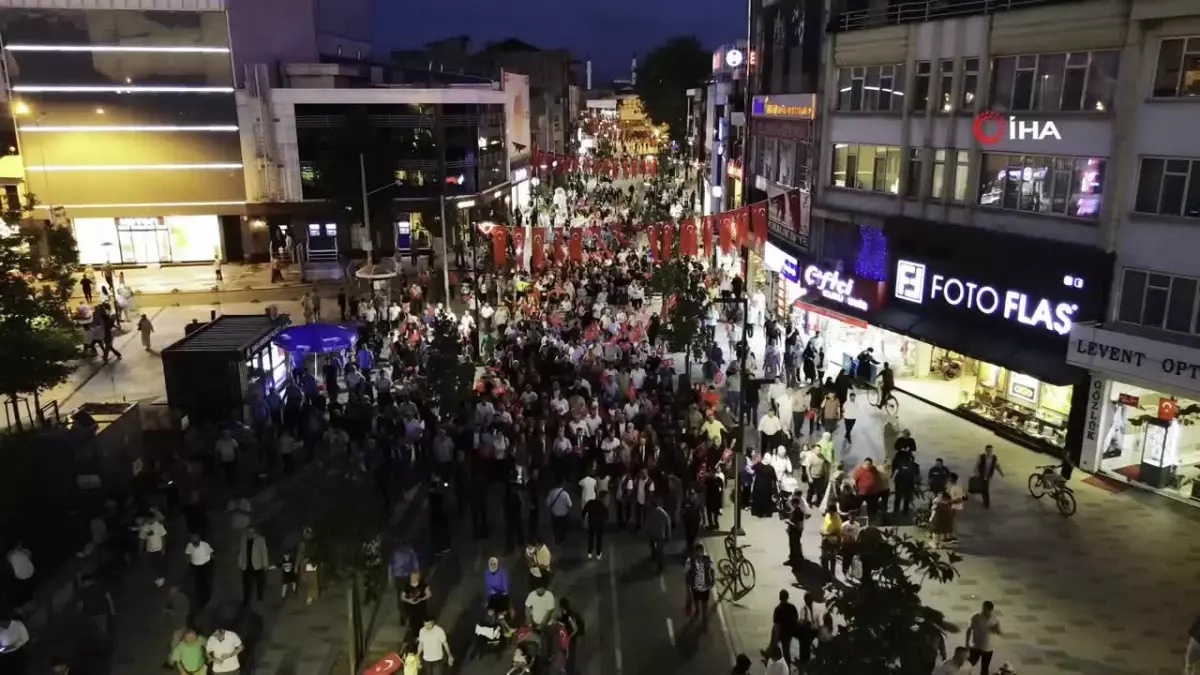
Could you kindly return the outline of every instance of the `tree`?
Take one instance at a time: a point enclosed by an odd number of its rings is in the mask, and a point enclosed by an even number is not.
[[[431,338],[421,357],[422,383],[423,394],[427,400],[435,401],[443,412],[457,414],[461,409],[473,384],[474,368],[464,356],[457,323],[448,315],[439,315],[434,321]]]
[[[819,647],[808,672],[814,675],[841,675],[847,673],[869,673],[873,675],[928,675],[930,666],[937,658],[938,645],[944,645],[946,626],[940,612],[925,605],[919,596],[924,580],[931,579],[939,583],[948,583],[958,575],[955,565],[962,558],[953,551],[944,555],[931,549],[923,542],[890,530],[869,528],[860,533],[855,552],[863,562],[864,577],[856,584],[829,583],[825,589],[826,607],[844,620],[833,639]]]
[[[685,372],[690,375],[690,365],[693,358],[699,361],[706,360],[714,341],[705,327],[711,302],[701,274],[694,270],[690,260],[677,254],[678,238],[676,238],[671,251],[663,253],[664,263],[657,266],[647,285],[650,290],[661,295],[663,299],[662,325],[659,334],[670,353],[683,353],[685,357]]]
[[[380,552],[379,538],[384,522],[385,511],[382,496],[370,475],[346,457],[328,457],[318,467],[318,489],[314,490],[309,521],[311,536],[309,547],[305,552],[319,567],[323,584],[330,582],[352,582],[365,585],[369,598],[379,591],[382,579],[383,558]]]
[[[22,427],[19,400],[22,394],[31,394],[40,413],[39,392],[64,381],[73,370],[80,353],[81,333],[72,323],[68,304],[75,282],[73,275],[78,259],[72,235],[66,228],[52,224],[35,232],[23,228],[29,212],[36,202],[32,195],[27,195],[25,205],[6,205],[0,227],[0,330],[0,342],[7,355],[4,368],[0,370],[0,392],[9,397],[16,429]]]
[[[362,218],[364,188],[367,193],[367,205],[370,211],[370,221],[367,225],[375,249],[390,239],[392,197],[389,187],[397,183],[396,163],[399,158],[400,144],[396,142],[390,130],[376,125],[362,108],[354,108],[333,133],[324,137],[318,153],[315,169],[317,193],[329,201],[343,217],[344,224]],[[365,169],[365,187],[363,178]]]
[[[705,51],[696,36],[677,36],[669,39],[650,53],[638,68],[635,90],[646,113],[655,124],[667,126],[671,140],[682,142],[686,137],[686,124],[688,109],[687,89],[698,87],[711,75],[711,54]]]

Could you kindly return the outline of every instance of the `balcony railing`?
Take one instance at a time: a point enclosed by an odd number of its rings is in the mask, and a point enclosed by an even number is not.
[[[866,9],[838,12],[831,18],[830,29],[837,32],[866,29],[898,24],[924,22],[963,16],[978,15],[1005,12],[1036,6],[1080,1],[1076,0],[912,0],[887,6],[871,7]]]

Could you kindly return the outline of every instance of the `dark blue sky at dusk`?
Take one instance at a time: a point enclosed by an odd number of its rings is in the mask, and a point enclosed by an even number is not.
[[[579,59],[593,58],[594,77],[602,80],[627,76],[631,58],[636,54],[644,54],[666,38],[682,34],[696,34],[708,50],[745,36],[745,1],[738,0],[382,0],[379,4],[375,41],[381,50],[416,48],[428,42],[458,35],[470,35],[474,48],[482,48],[487,43],[514,37],[544,48],[566,47]]]

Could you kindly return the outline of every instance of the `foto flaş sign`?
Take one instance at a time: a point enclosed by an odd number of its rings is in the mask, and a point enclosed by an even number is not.
[[[1179,390],[1200,394],[1200,349],[1171,344],[1090,326],[1077,326],[1071,330],[1067,359],[1068,363],[1085,369],[1126,376],[1163,386],[1171,392]]]

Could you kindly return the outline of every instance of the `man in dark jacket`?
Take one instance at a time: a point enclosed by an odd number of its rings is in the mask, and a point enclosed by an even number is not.
[[[607,492],[599,492],[594,499],[589,500],[582,510],[582,520],[587,531],[588,547],[588,559],[602,559],[604,532],[608,522]]]

